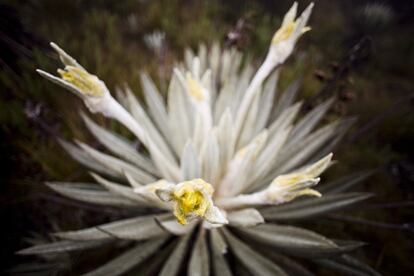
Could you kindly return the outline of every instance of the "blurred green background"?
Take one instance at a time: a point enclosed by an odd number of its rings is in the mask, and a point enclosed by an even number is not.
[[[53,73],[60,64],[48,45],[49,41],[54,41],[76,58],[81,64],[104,80],[110,89],[127,82],[139,96],[140,90],[138,74],[142,70],[148,71],[161,87],[165,87],[174,62],[181,60],[185,46],[196,49],[201,42],[211,45],[216,40],[230,47],[237,47],[258,62],[265,56],[271,38],[293,1],[235,1],[126,0],[122,1],[51,0],[25,1],[2,0],[0,4],[0,82],[1,162],[2,166],[0,199],[2,224],[2,243],[0,254],[3,272],[25,261],[12,253],[29,244],[23,239],[39,232],[46,239],[46,233],[58,229],[76,228],[107,220],[123,214],[114,214],[113,210],[85,206],[57,196],[43,185],[44,180],[76,180],[88,178],[86,171],[73,161],[56,143],[56,137],[76,138],[98,146],[87,132],[78,113],[82,107],[79,100],[62,89],[46,81],[34,72],[37,67]],[[341,116],[358,116],[358,122],[337,150],[335,157],[340,162],[327,174],[329,179],[361,169],[372,169],[376,172],[358,190],[374,192],[376,197],[360,207],[337,216],[305,223],[327,236],[365,241],[369,244],[355,255],[386,275],[413,275],[414,271],[414,182],[414,3],[409,0],[389,1],[325,0],[317,1],[310,23],[313,30],[303,38],[284,69],[280,85],[284,87],[298,77],[304,78],[300,95],[311,103],[321,95],[337,95],[339,100],[329,114],[330,118]],[[155,51],[143,39],[155,31],[165,32],[165,43],[160,51]],[[97,121],[126,135],[127,131],[114,123],[98,116]],[[304,8],[310,1],[299,1],[299,7]],[[318,274],[331,275],[322,269]]]

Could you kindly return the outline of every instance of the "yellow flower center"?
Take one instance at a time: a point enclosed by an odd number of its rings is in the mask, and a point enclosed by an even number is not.
[[[176,203],[174,211],[174,215],[176,216],[177,220],[180,224],[187,224],[187,217],[193,214],[200,217],[203,217],[210,206],[210,199],[205,197],[209,195],[212,190],[211,185],[205,182],[201,180],[196,180],[185,182],[183,186],[177,190],[173,192],[172,197]],[[204,193],[200,190],[204,188],[205,189]],[[201,184],[201,186],[193,185],[195,184]],[[205,195],[207,191],[208,195]],[[203,183],[199,182],[202,181]]]
[[[98,97],[103,95],[102,88],[98,78],[95,76],[90,74],[86,71],[80,68],[72,66],[66,66],[64,70],[58,68],[58,73],[60,74],[62,79],[77,87],[80,91],[86,95],[91,96]]]
[[[283,41],[288,39],[292,34],[295,30],[297,26],[297,22],[295,21],[291,21],[280,28],[275,34],[272,39],[272,44],[277,44]],[[301,35],[311,30],[311,28],[309,27],[303,27],[301,31]]]
[[[286,25],[281,27],[275,34],[273,37],[272,42],[274,44],[276,44],[284,40],[288,39],[295,29],[297,24],[295,21],[293,21],[286,24]]]

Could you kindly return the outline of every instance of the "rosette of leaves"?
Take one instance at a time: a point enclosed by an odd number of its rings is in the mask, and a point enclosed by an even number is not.
[[[113,98],[103,82],[88,72],[74,59],[56,45],[52,44],[65,66],[64,70],[59,70],[60,78],[39,70],[41,75],[81,97],[91,112],[100,113],[123,124],[142,142],[145,150],[137,151],[132,142],[98,125],[85,114],[81,114],[88,129],[108,151],[102,152],[77,140],[75,144],[60,139],[60,144],[72,157],[90,170],[94,181],[90,183],[72,183],[52,182],[46,183],[57,193],[76,200],[98,205],[115,207],[130,211],[131,217],[105,223],[85,229],[53,233],[55,242],[36,245],[18,252],[23,255],[53,256],[86,250],[88,257],[105,248],[114,248],[113,257],[98,267],[89,270],[85,275],[237,275],[312,275],[307,264],[316,263],[347,273],[359,275],[378,275],[373,269],[348,255],[352,251],[362,246],[361,242],[331,239],[312,231],[294,225],[295,221],[311,219],[346,208],[370,197],[367,193],[346,192],[369,175],[365,172],[357,173],[316,188],[322,172],[332,164],[331,153],[352,123],[352,119],[341,119],[319,127],[321,121],[335,99],[329,99],[315,107],[304,115],[300,115],[302,102],[294,102],[300,83],[295,81],[284,91],[279,93],[277,87],[281,66],[292,52],[299,37],[310,29],[306,25],[313,5],[309,6],[296,20],[296,2],[285,16],[281,28],[275,33],[266,58],[258,70],[235,49],[223,49],[216,43],[209,48],[201,44],[196,55],[187,48],[184,61],[175,67],[165,99],[147,74],[142,74],[141,79],[146,105],[140,102],[128,86],[117,91],[119,103]]]

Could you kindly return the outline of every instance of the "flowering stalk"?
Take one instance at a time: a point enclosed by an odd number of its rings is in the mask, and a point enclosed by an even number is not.
[[[281,27],[275,34],[273,38],[267,55],[263,63],[255,75],[246,91],[236,117],[235,128],[235,137],[234,146],[237,147],[237,140],[240,136],[247,113],[253,99],[258,92],[260,87],[272,70],[284,62],[292,52],[297,41],[302,34],[310,30],[306,25],[314,5],[312,2],[295,22],[294,18],[295,18],[297,11],[297,3],[296,1],[285,16]]]
[[[89,73],[70,56],[54,43],[50,44],[58,53],[65,66],[65,70],[59,69],[58,72],[61,76],[61,78],[52,75],[42,70],[38,69],[37,71],[40,75],[65,88],[74,93],[81,98],[92,113],[100,113],[107,117],[112,118],[118,121],[130,130],[148,149],[158,168],[166,174],[171,180],[179,180],[179,168],[168,160],[163,155],[154,143],[148,138],[146,133],[142,126],[112,97],[104,82],[95,76]]]
[[[276,205],[288,202],[300,196],[306,195],[320,197],[321,195],[319,192],[311,188],[315,186],[319,183],[320,179],[318,176],[330,165],[332,157],[331,153],[317,162],[299,171],[284,175],[281,175],[275,178],[267,188],[258,192],[250,194],[244,194],[234,197],[226,198],[222,198],[217,201],[218,206],[225,209],[236,209],[266,205]]]

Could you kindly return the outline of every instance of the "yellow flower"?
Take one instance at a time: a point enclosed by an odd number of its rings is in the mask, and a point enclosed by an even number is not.
[[[267,199],[272,202],[280,202],[278,201],[288,202],[300,196],[306,195],[320,197],[321,195],[319,192],[310,188],[318,184],[320,180],[319,178],[316,178],[312,175],[304,173],[300,173],[296,174],[282,175],[273,180],[268,189],[267,195]]]
[[[214,190],[210,184],[201,179],[193,179],[193,180],[182,182],[172,187],[161,188],[156,190],[156,194],[161,200],[174,202],[174,210],[173,212],[178,222],[183,225],[188,223],[188,221],[198,217],[206,219],[209,222],[213,224],[226,224],[227,221],[219,209],[213,204],[212,197]]]
[[[294,21],[293,22],[289,22],[286,26],[282,26],[275,34],[272,39],[272,43],[275,44],[276,44],[284,40],[287,40],[292,34],[295,30],[298,22]],[[307,26],[303,28],[302,27],[301,34],[303,34],[311,30],[311,28]]]
[[[301,26],[304,25],[302,21],[306,24],[307,18],[305,21],[303,15],[295,20],[296,15],[297,11],[297,3],[295,2],[291,8],[285,16],[281,26],[279,30],[275,33],[272,39],[272,44],[275,45],[292,37],[295,36],[294,39],[311,30],[311,28],[307,26]],[[304,14],[308,16],[309,12]],[[311,3],[310,8],[313,6]],[[298,27],[301,30],[297,30]]]
[[[58,68],[58,72],[63,80],[73,85],[82,93],[88,96],[99,97],[103,96],[104,92],[102,88],[102,84],[100,80],[96,76],[89,73],[82,68],[77,67],[69,65],[65,67],[65,70],[59,69]]]
[[[315,163],[308,166],[296,172],[279,176],[274,179],[266,189],[250,194],[244,194],[230,198],[225,198],[218,200],[218,204],[221,208],[230,209],[237,209],[255,206],[266,205],[272,205],[285,203],[291,201],[296,198],[304,195],[320,197],[321,195],[319,192],[311,188],[315,186],[319,183],[321,173],[326,170],[331,163],[332,155],[331,153],[326,156]]]
[[[329,154],[317,162],[297,172],[279,176],[274,179],[267,189],[266,194],[267,199],[271,202],[289,202],[297,197],[305,195],[312,196],[320,197],[321,195],[319,192],[310,188],[317,185],[320,180],[319,175],[331,164],[332,154]]]
[[[213,193],[213,189],[211,185],[201,179],[195,179],[195,180],[183,182],[172,194],[172,198],[176,203],[174,209],[174,214],[180,224],[187,224],[187,218],[193,214],[194,214],[200,217],[204,216],[211,203],[209,199]]]
[[[173,197],[176,203],[174,210],[174,214],[180,224],[187,224],[187,217],[192,213],[193,213],[202,218],[206,212],[207,208],[209,207],[210,203],[206,200],[201,192],[196,190],[189,186],[186,186],[177,191],[173,192]]]

